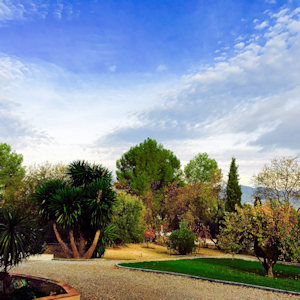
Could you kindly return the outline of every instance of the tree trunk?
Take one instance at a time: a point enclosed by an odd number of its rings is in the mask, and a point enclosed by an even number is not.
[[[272,278],[274,278],[273,271],[273,264],[266,259],[264,257],[264,260],[262,264],[266,272],[267,277]]]
[[[73,257],[76,259],[80,258],[80,255],[77,249],[77,248],[74,238],[74,234],[72,229],[70,229],[69,232],[70,243],[73,253]]]
[[[57,239],[66,257],[66,258],[70,258],[72,257],[72,253],[71,251],[61,238],[56,226],[56,223],[53,223],[53,229],[55,233]]]
[[[96,231],[94,239],[92,244],[85,254],[84,254],[83,258],[88,259],[90,259],[93,254],[94,251],[97,245],[99,239],[100,233],[100,229]]]
[[[274,278],[273,272],[273,268],[271,265],[268,270],[267,276],[270,278]]]
[[[79,248],[78,246],[79,253],[81,257],[84,255],[84,250],[86,242],[86,241],[83,236],[81,232],[80,234],[79,241]]]

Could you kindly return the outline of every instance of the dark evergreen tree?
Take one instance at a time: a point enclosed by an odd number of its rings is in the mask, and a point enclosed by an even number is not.
[[[170,183],[175,182],[181,182],[181,178],[180,161],[170,150],[164,149],[162,145],[157,143],[157,141],[149,138],[142,143],[133,147],[121,157],[121,159],[116,162],[117,170],[116,172],[118,181],[127,185],[129,193],[140,196],[144,196],[146,192],[151,191],[154,193],[162,193],[164,188]]]
[[[170,150],[164,149],[163,145],[157,143],[157,141],[149,138],[142,143],[133,147],[120,158],[116,163],[117,169],[116,173],[118,182],[116,183],[116,187],[133,195],[136,195],[141,197],[146,208],[148,217],[146,217],[149,223],[155,223],[156,216],[158,216],[163,220],[166,214],[163,202],[163,192],[169,183],[177,182],[179,184],[183,184],[181,177],[182,177],[182,172],[180,168],[180,161]]]
[[[235,158],[232,158],[232,161],[230,166],[230,170],[228,175],[228,179],[226,191],[226,196],[227,194],[225,206],[226,211],[231,212],[236,211],[235,207],[236,205],[241,206],[241,195],[242,197],[241,187],[239,184],[239,177],[237,171],[237,167],[235,162]]]

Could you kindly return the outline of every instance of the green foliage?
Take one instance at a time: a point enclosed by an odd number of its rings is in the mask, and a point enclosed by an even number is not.
[[[118,243],[135,243],[142,242],[144,234],[145,226],[144,216],[145,212],[145,208],[143,204],[141,199],[121,192],[117,194],[117,200],[115,204],[113,210],[112,223],[115,227],[120,237],[115,241]]]
[[[272,278],[266,277],[262,266],[258,262],[252,261],[248,261],[241,259],[200,258],[196,259],[191,259],[167,261],[162,261],[131,263],[121,264],[128,267],[141,268],[187,274],[204,278],[215,279],[233,282],[237,282],[286,290],[291,291],[300,292],[300,283],[299,281],[300,267],[283,265],[275,265],[274,272],[277,278]]]
[[[221,169],[218,168],[218,165],[215,159],[210,159],[207,153],[200,153],[194,157],[186,166],[184,169],[185,175],[185,177],[188,183],[195,183],[200,181],[200,182],[204,183],[211,182],[213,178],[217,173],[221,180],[222,174]]]
[[[187,227],[185,222],[180,223],[180,229],[172,232],[169,238],[170,244],[169,243],[170,248],[178,251],[180,255],[183,255],[191,253],[195,248],[195,234],[189,229]]]
[[[243,250],[254,248],[255,254],[261,262],[266,271],[266,273],[269,277],[273,277],[272,269],[278,260],[288,258],[296,261],[300,259],[300,213],[293,208],[286,205],[277,205],[274,203],[269,203],[261,206],[259,205],[253,207],[245,204],[242,208],[238,207],[236,212],[226,214],[224,222],[224,226],[221,230],[219,237],[219,245],[224,249],[226,249],[233,253],[237,253]]]
[[[6,273],[8,267],[13,266],[17,264],[30,255],[40,253],[43,249],[43,244],[41,238],[41,233],[34,222],[25,215],[19,211],[9,211],[5,209],[1,209],[0,216],[0,263]]]
[[[73,161],[75,162],[71,163],[67,169],[67,173],[69,176],[72,182],[72,186],[77,187],[85,187],[96,181],[100,179],[102,179],[108,182],[111,182],[112,178],[111,172],[110,172],[105,168],[100,165],[96,165],[96,164],[91,165],[84,161]]]
[[[242,195],[241,188],[239,184],[239,177],[237,171],[237,167],[235,162],[235,158],[232,158],[232,161],[230,166],[230,170],[228,175],[228,179],[226,191],[226,200],[225,207],[226,211],[231,212],[235,211],[236,209],[236,205],[241,206],[241,199]]]
[[[170,183],[176,181],[180,183],[181,179],[180,160],[169,150],[164,149],[162,145],[157,143],[158,142],[149,138],[138,145],[133,147],[121,157],[121,159],[116,162],[117,170],[117,179],[121,182],[125,182],[129,188],[129,192],[139,195],[145,195],[147,191],[158,192],[162,192],[164,187]]]
[[[5,194],[13,193],[16,188],[22,179],[25,173],[24,169],[21,165],[23,160],[23,156],[11,151],[11,147],[3,142],[0,146],[0,200],[4,199],[6,195]]]
[[[115,245],[116,241],[118,240],[120,236],[118,233],[117,227],[115,225],[111,224],[109,224],[101,233],[97,246],[93,255],[94,258],[99,258],[103,256],[105,252],[106,246],[111,246]]]

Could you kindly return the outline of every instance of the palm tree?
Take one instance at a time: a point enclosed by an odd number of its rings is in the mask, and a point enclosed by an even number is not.
[[[70,164],[67,171],[69,177],[69,181],[53,180],[48,182],[36,190],[35,198],[39,201],[41,214],[48,220],[53,220],[53,228],[58,241],[67,257],[82,258],[91,258],[99,242],[100,234],[108,224],[111,218],[112,206],[115,200],[115,193],[112,187],[112,177],[110,172],[101,166],[97,165],[91,165],[83,161],[77,161]],[[70,247],[64,242],[59,233],[58,228],[67,230],[69,234]]]

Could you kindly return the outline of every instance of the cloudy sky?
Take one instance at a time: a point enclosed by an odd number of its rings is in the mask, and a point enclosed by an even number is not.
[[[76,159],[83,159],[102,164],[115,171],[115,161],[132,146],[151,136],[176,154],[183,166],[199,152],[206,152],[218,161],[223,170],[225,180],[232,155],[238,160],[241,183],[250,185],[252,175],[259,171],[265,163],[277,156],[300,155],[300,0],[287,1],[273,0],[184,0],[123,1],[87,0],[0,0],[0,141],[10,144],[15,151],[24,155],[24,163],[28,165],[46,161],[67,163]]]

